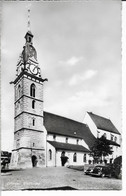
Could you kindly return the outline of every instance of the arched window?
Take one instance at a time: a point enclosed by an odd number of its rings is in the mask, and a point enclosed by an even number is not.
[[[83,158],[83,162],[84,162],[88,161],[86,159],[86,154],[84,154]]]
[[[53,150],[49,149],[49,160],[52,160],[52,151]]]
[[[35,97],[35,84],[33,82],[30,87],[30,96]]]
[[[33,117],[33,126],[35,126],[35,119]]]
[[[35,100],[33,100],[32,103],[32,108],[35,109]]]
[[[77,162],[77,155],[78,154],[74,153],[73,158],[73,162]]]
[[[20,98],[21,94],[21,87],[19,83],[18,90],[18,98]]]

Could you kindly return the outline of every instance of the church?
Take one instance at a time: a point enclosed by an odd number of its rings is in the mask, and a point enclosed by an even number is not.
[[[42,78],[41,72],[37,58],[37,54],[36,50],[33,45],[33,35],[29,29],[25,36],[25,44],[22,52],[19,58],[16,68],[16,77],[13,83],[14,83],[15,98],[14,103],[15,114],[14,119],[14,144],[12,154],[10,168],[26,168],[39,167],[58,166],[79,165],[83,165],[92,161],[92,158],[90,154],[90,149],[91,145],[95,142],[96,138],[104,134],[109,141],[111,146],[113,146],[114,152],[110,160],[118,156],[120,147],[121,140],[120,142],[121,135],[110,120],[89,112],[87,112],[83,123],[74,120],[63,117],[58,115],[43,111],[43,85],[48,80]],[[108,157],[108,162],[110,159]]]

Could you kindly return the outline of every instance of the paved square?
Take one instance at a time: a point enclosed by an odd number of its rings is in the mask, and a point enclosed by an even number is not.
[[[83,171],[79,171],[71,169],[64,167],[48,167],[44,168],[38,168],[28,169],[17,171],[12,171],[11,174],[13,175],[8,175],[2,176],[2,190],[15,190],[32,189],[36,190],[55,189],[59,187],[68,187],[69,191],[70,189],[85,190],[120,190],[122,186],[122,181],[118,179],[100,178],[93,177],[85,175]]]

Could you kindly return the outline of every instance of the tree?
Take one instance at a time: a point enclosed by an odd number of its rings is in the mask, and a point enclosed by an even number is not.
[[[111,146],[110,148],[110,144],[108,140],[103,136],[101,138],[97,138],[94,144],[91,148],[91,154],[93,157],[95,162],[97,162],[100,158],[102,161],[102,157],[104,157],[104,161],[105,161],[105,157],[112,154],[113,153],[112,148]]]

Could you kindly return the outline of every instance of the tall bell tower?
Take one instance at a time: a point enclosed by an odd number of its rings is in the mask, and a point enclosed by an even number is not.
[[[34,167],[36,166],[41,167],[45,166],[46,162],[46,132],[43,125],[43,82],[48,79],[42,79],[41,72],[37,58],[37,53],[33,45],[33,35],[29,29],[25,36],[25,44],[22,52],[19,58],[17,65],[16,73],[16,77],[13,83],[14,83],[15,98],[14,105],[15,110],[14,125],[15,125],[14,130],[14,148],[12,152],[11,168],[23,168]]]

